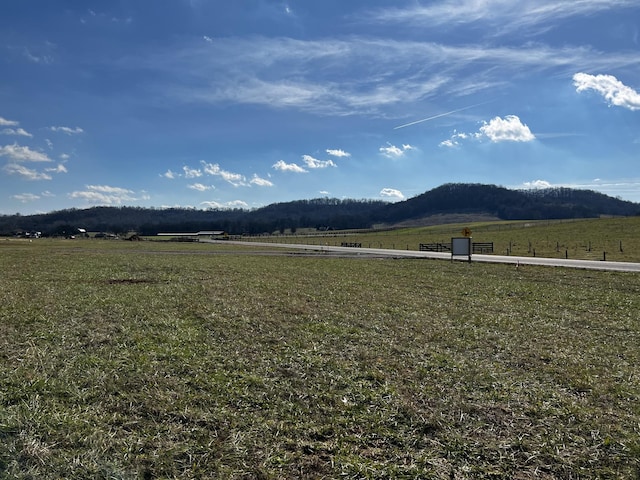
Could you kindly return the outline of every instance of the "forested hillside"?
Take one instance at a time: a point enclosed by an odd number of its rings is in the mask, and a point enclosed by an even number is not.
[[[446,184],[407,200],[393,204],[371,200],[344,200],[325,198],[278,203],[252,210],[233,209],[207,210],[173,208],[163,209],[132,207],[98,207],[57,211],[44,214],[24,216],[18,214],[0,216],[0,235],[13,235],[23,232],[39,231],[46,235],[61,235],[76,232],[78,228],[93,231],[120,233],[134,231],[142,235],[154,235],[160,232],[192,232],[200,230],[223,230],[232,234],[258,234],[305,228],[328,229],[367,228],[377,224],[393,225],[408,220],[418,221],[431,216],[445,214],[488,214],[501,219],[553,219],[598,217],[602,215],[625,216],[640,215],[640,204],[614,198],[594,191],[563,188],[539,190],[512,190],[493,185],[471,184]]]
[[[505,220],[528,219],[552,219],[596,217],[602,215],[618,215],[627,216],[640,214],[640,204],[621,200],[594,191],[563,188],[555,188],[535,190],[512,190],[493,185],[452,183],[443,185],[406,201],[387,205],[382,211],[379,218],[390,223],[429,215],[447,213],[487,213]]]

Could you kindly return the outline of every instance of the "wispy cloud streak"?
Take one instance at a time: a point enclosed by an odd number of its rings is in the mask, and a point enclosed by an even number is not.
[[[461,27],[471,24],[481,23],[496,26],[493,35],[502,35],[517,31],[521,33],[537,34],[548,30],[560,22],[569,18],[582,17],[614,9],[632,8],[637,6],[636,0],[582,0],[568,1],[546,0],[524,0],[516,3],[511,0],[469,0],[432,2],[428,5],[415,4],[407,8],[384,8],[371,11],[364,19],[378,23],[423,27],[426,23],[433,26],[447,25],[451,28]]]
[[[526,75],[541,74],[566,76],[589,69],[614,70],[637,66],[638,60],[636,52],[602,52],[587,46],[570,46],[554,47],[536,43],[514,46],[497,46],[486,43],[454,45],[444,43],[365,38],[355,37],[325,40],[299,40],[261,37],[220,39],[211,45],[205,42],[189,43],[171,51],[149,52],[123,60],[119,67],[157,72],[158,82],[152,90],[166,99],[180,103],[261,105],[266,108],[296,110],[323,116],[368,115],[374,117],[396,117],[399,110],[419,102],[490,91],[513,83]],[[345,64],[361,73],[356,76],[344,77]]]
[[[408,123],[394,127],[394,130],[401,129],[410,126],[425,122],[450,115],[467,110],[487,103],[488,102],[484,102],[462,108],[443,113],[439,114],[419,120]]]

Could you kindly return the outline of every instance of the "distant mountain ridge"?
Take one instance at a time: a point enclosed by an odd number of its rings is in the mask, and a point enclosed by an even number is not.
[[[375,225],[420,224],[421,219],[447,218],[479,216],[510,220],[526,220],[584,218],[603,216],[640,216],[640,204],[611,197],[595,191],[564,188],[555,188],[536,190],[512,190],[494,185],[459,183],[448,183],[412,198],[396,203],[389,203],[373,200],[346,200],[323,198],[277,203],[253,210],[234,209],[206,210],[175,208],[164,209],[131,207],[94,207],[86,209],[70,209],[35,215],[0,215],[0,234],[7,235],[28,231],[39,231],[45,234],[68,234],[82,228],[88,231],[122,232],[135,231],[143,235],[154,235],[160,232],[190,232],[215,229],[235,234],[259,234],[303,228],[334,229],[369,228]]]
[[[583,218],[597,217],[602,215],[631,216],[640,214],[640,204],[619,199],[595,191],[566,188],[554,188],[530,190],[512,190],[494,185],[452,183],[441,186],[405,201],[387,205],[383,210],[383,215],[386,221],[405,220],[422,216],[447,213],[485,213],[504,220]]]

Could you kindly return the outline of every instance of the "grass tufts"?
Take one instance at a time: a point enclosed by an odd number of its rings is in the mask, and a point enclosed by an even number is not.
[[[109,479],[158,478],[378,478],[505,479],[636,478],[640,473],[640,349],[640,280],[636,274],[416,260],[387,260],[260,252],[210,245],[42,240],[30,244],[2,243],[0,259],[0,478],[100,478]]]

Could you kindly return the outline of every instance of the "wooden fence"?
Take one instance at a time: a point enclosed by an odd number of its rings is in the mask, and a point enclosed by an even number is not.
[[[420,251],[443,252],[451,252],[451,243],[422,243],[418,246]],[[493,242],[472,242],[472,253],[484,254],[487,253],[493,253]]]

